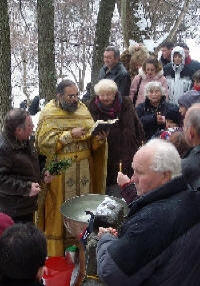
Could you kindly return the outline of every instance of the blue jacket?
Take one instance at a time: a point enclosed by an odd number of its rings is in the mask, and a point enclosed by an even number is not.
[[[200,267],[200,242],[199,238],[200,234],[200,192],[193,190],[187,186],[182,176],[176,178],[157,189],[150,192],[133,202],[131,208],[127,221],[123,226],[118,239],[108,233],[102,236],[97,245],[97,270],[100,277],[107,285],[124,286],[175,286],[179,285],[184,286],[195,286],[199,285]]]

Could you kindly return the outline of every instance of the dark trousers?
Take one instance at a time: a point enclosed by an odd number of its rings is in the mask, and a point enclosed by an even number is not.
[[[13,217],[11,218],[13,219],[15,223],[25,223],[32,222],[33,224],[33,213],[25,215],[21,216]]]

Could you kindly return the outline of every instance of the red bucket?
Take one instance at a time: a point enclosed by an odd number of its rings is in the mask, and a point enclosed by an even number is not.
[[[65,257],[51,257],[47,259],[45,264],[46,268],[45,274],[43,276],[45,283],[46,286],[69,286],[70,284],[71,276],[74,266],[74,264],[68,264]]]

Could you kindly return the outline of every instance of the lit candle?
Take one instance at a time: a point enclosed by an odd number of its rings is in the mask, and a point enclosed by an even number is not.
[[[122,172],[122,161],[120,161],[119,166],[119,171]]]

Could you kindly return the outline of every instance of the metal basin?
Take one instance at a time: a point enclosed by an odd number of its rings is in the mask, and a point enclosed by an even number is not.
[[[74,237],[78,238],[81,232],[87,227],[88,223],[89,216],[85,214],[85,211],[90,211],[94,213],[95,213],[97,208],[102,201],[107,197],[109,197],[107,195],[91,194],[86,194],[88,195],[83,195],[79,197],[74,197],[68,200],[62,204],[61,208],[61,212],[63,216],[64,220],[64,224],[68,232]],[[122,200],[118,198],[114,197],[110,197],[110,198],[123,205],[124,209],[124,214],[125,216],[128,212],[128,208],[126,203]]]

